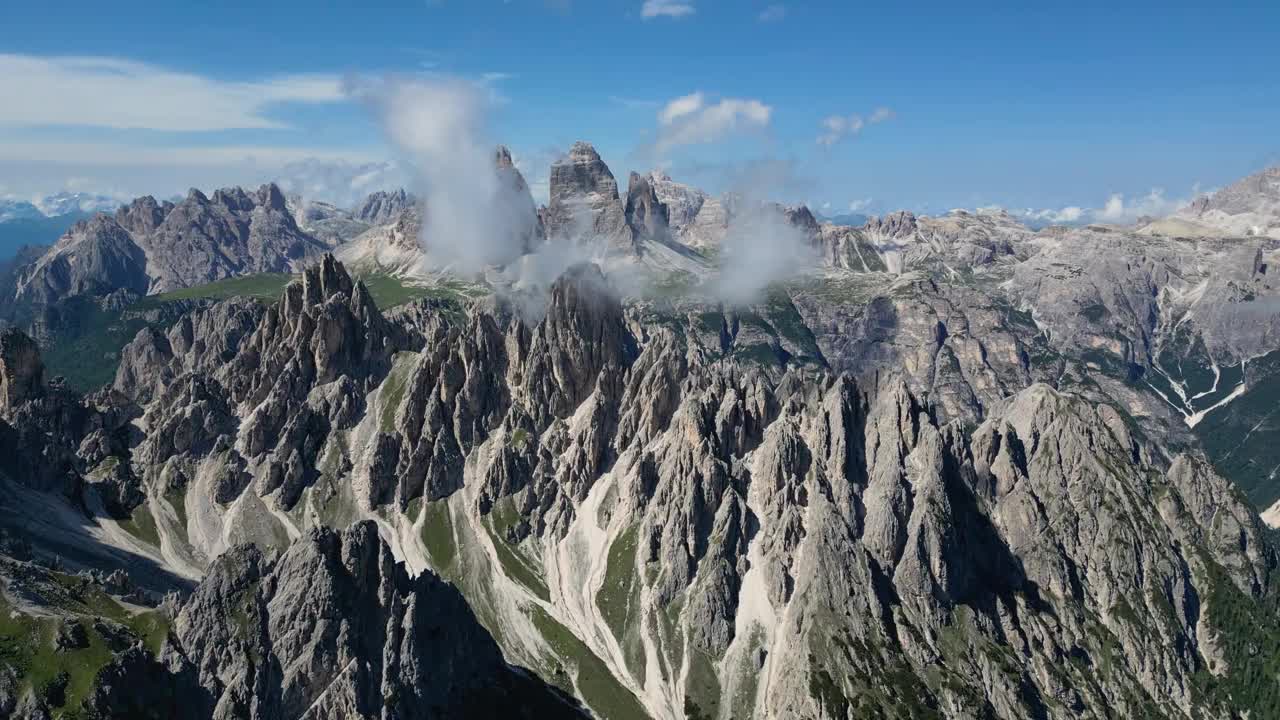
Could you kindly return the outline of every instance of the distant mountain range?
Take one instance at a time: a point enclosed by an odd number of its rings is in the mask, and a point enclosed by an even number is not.
[[[51,245],[77,222],[88,218],[92,213],[100,211],[113,211],[122,204],[116,199],[103,195],[80,192],[76,193],[61,192],[29,200],[0,199],[0,260],[6,260],[15,256],[20,248],[29,245]]]

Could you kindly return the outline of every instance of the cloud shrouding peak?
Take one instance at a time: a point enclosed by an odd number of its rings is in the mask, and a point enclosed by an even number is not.
[[[774,108],[756,99],[721,98],[718,102],[709,104],[705,95],[699,92],[672,100],[658,113],[659,135],[654,147],[660,156],[675,147],[716,142],[735,132],[745,130],[760,130],[769,126]]]
[[[408,81],[395,78],[361,88],[361,95],[377,115],[391,144],[398,150],[400,163],[412,176],[411,189],[423,199],[427,208],[421,237],[430,263],[471,273],[489,265],[504,265],[520,258],[537,214],[527,189],[516,186],[494,166],[495,143],[488,135],[488,115],[494,104],[493,99],[473,82],[455,78]]]
[[[692,2],[684,0],[645,0],[642,6],[641,13],[642,18],[647,20],[661,17],[680,18],[694,14],[696,10]]]
[[[846,138],[858,135],[866,127],[877,124],[893,118],[895,114],[892,110],[886,107],[878,107],[866,118],[859,114],[847,116],[832,115],[822,120],[821,125],[823,131],[816,141],[820,144],[826,146],[831,146]]]
[[[326,74],[283,75],[248,81],[226,81],[117,58],[64,56],[44,57],[0,53],[0,96],[22,100],[0,105],[0,127],[74,126],[171,131],[211,131],[241,129],[279,129],[287,126],[265,114],[272,106],[284,103],[331,103],[346,100],[340,77]]]

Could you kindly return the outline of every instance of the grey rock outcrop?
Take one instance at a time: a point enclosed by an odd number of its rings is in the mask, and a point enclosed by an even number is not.
[[[615,178],[593,147],[586,142],[576,142],[566,156],[552,164],[550,174],[550,196],[545,223],[548,239],[569,240],[591,246],[597,246],[610,253],[628,253],[634,250],[634,241]]]
[[[379,191],[369,195],[354,212],[355,218],[372,225],[384,225],[396,222],[402,214],[416,206],[417,199],[402,188],[394,191]]]
[[[582,717],[569,700],[535,679],[506,665],[498,648],[455,589],[429,572],[412,579],[392,556],[373,523],[360,523],[339,534],[326,529],[309,532],[275,560],[250,547],[233,550],[219,559],[173,621],[174,649],[195,667],[201,685],[213,700],[211,718],[276,718],[331,717],[357,718],[402,717]]]
[[[17,329],[8,328],[0,332],[0,414],[8,414],[26,402],[41,395],[44,389],[44,368],[38,347],[33,340]]]
[[[114,216],[99,214],[76,225],[42,257],[22,270],[10,302],[18,306],[50,306],[64,298],[80,294],[103,295],[122,289],[141,295],[154,294],[247,274],[296,271],[324,252],[328,246],[300,229],[281,190],[272,183],[252,192],[235,187],[218,190],[211,197],[193,189],[184,200],[175,204],[145,197],[119,209]]]
[[[636,237],[657,241],[665,241],[669,234],[670,222],[667,208],[658,198],[654,188],[647,179],[634,172],[630,174],[625,210],[628,224]]]

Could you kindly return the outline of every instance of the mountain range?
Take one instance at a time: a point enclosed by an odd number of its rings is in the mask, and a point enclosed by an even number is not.
[[[1280,391],[1280,296],[1273,169],[1142,227],[1029,227],[1003,211],[887,214],[847,226],[758,198],[712,195],[656,172],[618,180],[589,144],[579,143],[552,166],[549,204],[538,208],[505,149],[494,153],[506,223],[483,268],[450,265],[453,238],[434,236],[431,204],[404,191],[376,193],[353,210],[287,197],[275,186],[191,193],[177,203],[144,198],[78,223],[49,248],[22,256],[0,287],[0,541],[0,717],[189,718],[562,717],[643,718],[1268,718],[1280,707],[1280,561],[1271,522],[1280,524],[1275,414]]]

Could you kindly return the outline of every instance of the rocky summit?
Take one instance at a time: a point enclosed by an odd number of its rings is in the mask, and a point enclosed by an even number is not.
[[[1168,233],[1188,218],[1262,217],[1275,185],[1265,173],[1190,206],[1165,224],[1028,227],[1004,211],[894,212],[853,227],[820,221],[808,208],[706,193],[660,173],[630,173],[624,189],[591,145],[578,143],[551,167],[549,204],[537,208],[509,150],[496,149],[492,169],[519,220],[510,242],[520,260],[461,277],[433,265],[429,199],[382,191],[351,210],[284,197],[273,185],[160,203],[147,197],[85,221],[13,272],[0,366],[0,718],[829,718],[1275,718],[1280,704],[1280,558],[1269,522],[1280,523],[1274,412],[1280,392],[1280,243],[1265,232]],[[804,265],[730,301],[723,283],[763,229]],[[97,347],[112,374],[84,390],[62,374],[85,348]],[[527,266],[555,270],[545,284],[518,274]]]

